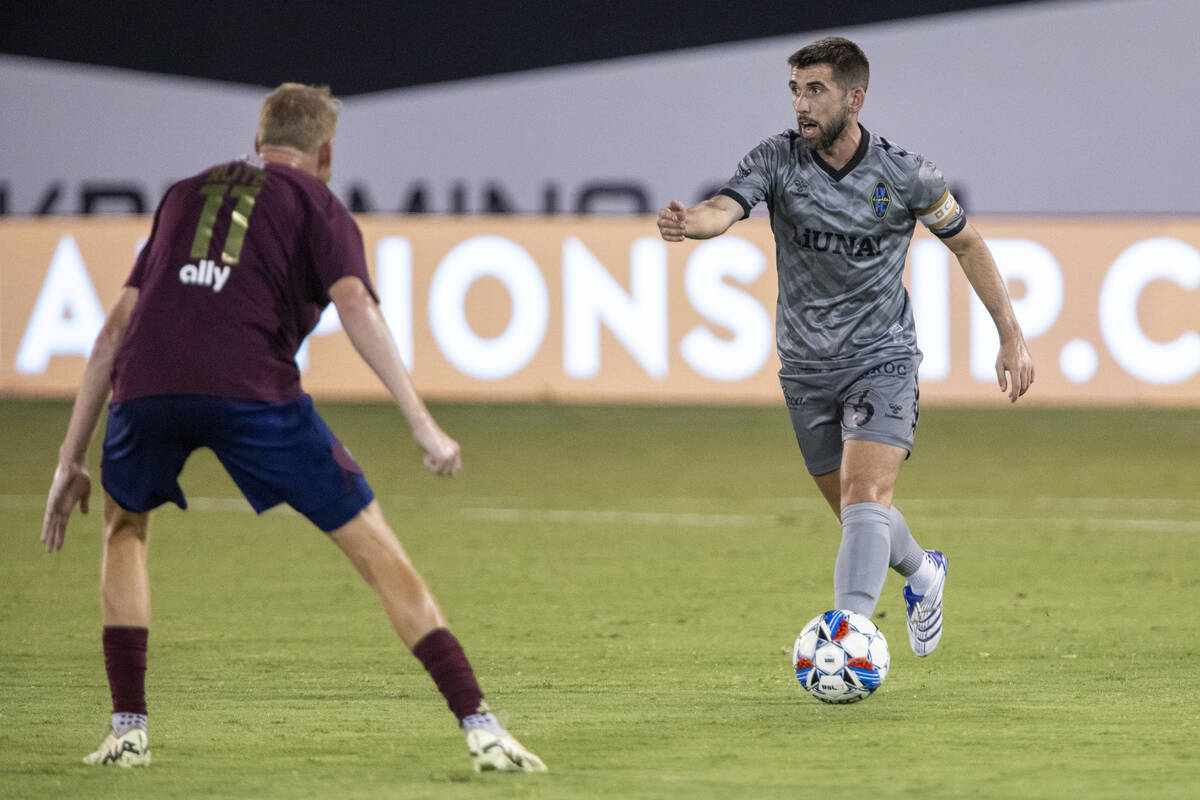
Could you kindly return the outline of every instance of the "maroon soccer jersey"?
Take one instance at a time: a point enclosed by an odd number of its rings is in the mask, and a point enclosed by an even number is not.
[[[126,285],[140,289],[125,340],[115,356],[112,375],[114,402],[152,395],[197,394],[273,402],[289,401],[303,394],[294,355],[329,303],[329,287],[343,276],[358,276],[372,293],[361,233],[345,207],[320,180],[294,168],[250,157],[214,167],[171,186],[159,204],[148,243],[139,255]]]

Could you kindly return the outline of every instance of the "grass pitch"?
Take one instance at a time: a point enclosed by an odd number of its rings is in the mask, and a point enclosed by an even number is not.
[[[154,766],[133,771],[87,768],[78,761],[102,739],[109,709],[96,610],[100,514],[73,518],[64,552],[47,556],[37,540],[42,505],[69,410],[66,403],[2,401],[0,407],[0,794],[7,798],[90,797],[762,798],[859,794],[880,797],[1191,797],[1200,783],[1200,573],[1200,412],[1157,410],[927,410],[896,496],[920,542],[950,555],[946,636],[934,656],[919,660],[908,650],[898,575],[890,575],[876,619],[892,646],[892,672],[875,698],[849,707],[826,707],[803,694],[789,665],[792,639],[806,620],[830,606],[838,528],[804,471],[783,409],[435,406],[440,423],[464,445],[465,472],[448,482],[424,473],[398,412],[380,405],[321,405],[326,418],[363,464],[393,525],[446,610],[493,706],[508,712],[510,728],[552,768],[547,776],[474,775],[452,719],[427,676],[396,640],[374,598],[333,545],[301,518],[278,510],[256,519],[208,452],[194,455],[181,481],[194,509],[162,511],[155,519],[150,550],[154,611],[148,684]]]

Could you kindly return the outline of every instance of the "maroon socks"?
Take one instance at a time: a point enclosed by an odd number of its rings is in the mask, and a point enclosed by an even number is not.
[[[145,681],[148,628],[104,626],[102,638],[106,670],[113,702],[113,713],[146,715]]]
[[[412,652],[428,672],[459,722],[470,716],[488,713],[482,693],[472,668],[458,640],[446,628],[438,628],[423,637],[413,648]],[[142,725],[147,712],[145,697],[145,682],[148,629],[139,627],[104,626],[102,636],[106,670],[112,697],[114,718],[141,717]]]
[[[424,637],[412,648],[413,654],[422,664],[432,677],[438,689],[445,698],[449,707],[460,723],[467,717],[487,710],[483,702],[483,696],[472,668],[458,640],[446,628],[437,628]]]

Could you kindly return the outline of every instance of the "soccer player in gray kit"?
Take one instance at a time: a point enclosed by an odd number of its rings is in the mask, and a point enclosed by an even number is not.
[[[666,242],[710,238],[724,233],[760,202],[766,202],[775,240],[779,290],[776,323],[781,385],[806,467],[842,524],[842,538],[834,569],[834,607],[872,616],[890,566],[908,579],[904,588],[910,644],[917,656],[927,656],[938,646],[943,629],[943,592],[949,566],[945,554],[918,546],[892,499],[899,468],[912,449],[918,416],[917,370],[921,360],[908,293],[901,277],[917,219],[950,248],[997,328],[1001,345],[995,367],[999,386],[1014,402],[1030,388],[1035,371],[1006,289],[985,242],[970,225],[935,164],[867,130],[858,122],[869,80],[869,62],[860,47],[844,38],[830,37],[805,46],[790,57],[790,90],[798,128],[765,139],[742,159],[729,183],[716,195],[688,209],[675,200],[658,213],[658,228]]]

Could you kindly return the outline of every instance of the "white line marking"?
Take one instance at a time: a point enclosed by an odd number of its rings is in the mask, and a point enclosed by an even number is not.
[[[1014,508],[1012,501],[998,498],[940,499],[910,498],[899,504],[913,517],[920,515],[942,522],[969,528],[1019,525],[1023,529],[1078,527],[1091,530],[1151,531],[1200,533],[1200,500],[1173,498],[1072,498],[1037,496],[1024,504],[1021,515],[1007,513]],[[490,504],[448,510],[457,519],[509,523],[581,524],[721,528],[763,528],[795,525],[791,518],[797,513],[816,515],[831,527],[836,524],[821,498],[757,498],[745,502],[776,513],[739,514],[684,511],[612,509],[558,509],[502,506],[498,503],[516,503],[529,498],[511,497],[466,497],[447,498],[454,502]],[[188,497],[189,510],[202,513],[254,513],[244,497]],[[29,494],[0,494],[0,511],[43,511],[46,496]],[[713,498],[671,497],[629,499],[630,505],[656,505],[663,507],[714,506],[718,501]],[[418,508],[423,498],[406,495],[390,495],[379,498],[386,504],[409,509]],[[296,511],[282,504],[271,510],[296,515]],[[437,507],[416,513],[442,514]]]
[[[622,525],[730,528],[757,528],[786,526],[794,524],[779,515],[746,515],[648,512],[604,510],[486,508],[467,508],[456,511],[455,516],[467,520],[518,523],[598,524],[618,524]],[[1025,529],[1069,527],[1101,529],[1184,532],[1200,532],[1200,520],[1125,519],[1088,518],[1064,516],[939,516],[939,522],[947,522],[965,527],[994,527],[1018,523]],[[831,516],[828,521],[832,529],[836,523]]]
[[[609,510],[538,509],[494,508],[465,508],[457,511],[456,516],[464,519],[509,522],[542,522],[576,524],[590,524],[595,523],[654,526],[665,525],[688,527],[755,527],[778,524],[777,516],[729,514],[679,513]]]
[[[1118,519],[1060,516],[1019,516],[1003,517],[981,516],[947,516],[938,518],[939,523],[952,523],[965,528],[974,527],[985,527],[993,529],[1018,524],[1025,530],[1036,530],[1040,528],[1063,527],[1075,527],[1089,530],[1106,529],[1129,531],[1200,532],[1200,520],[1178,520],[1147,518],[1143,519]]]

